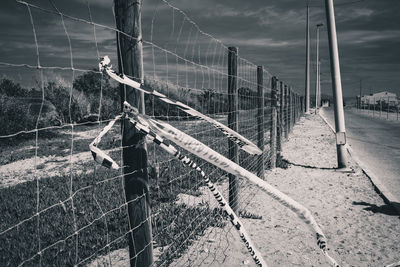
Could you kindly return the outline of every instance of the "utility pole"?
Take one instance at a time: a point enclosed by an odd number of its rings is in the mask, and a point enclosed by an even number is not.
[[[307,1],[307,5],[306,24],[306,65],[305,84],[305,113],[309,113],[310,103],[310,46],[309,41],[310,37],[309,26],[309,1]]]
[[[317,32],[316,49],[316,76],[315,95],[315,114],[319,113],[318,112],[319,103],[320,91],[320,82],[319,57],[319,28],[323,26],[323,24],[321,23],[316,25]]]
[[[130,266],[141,266],[145,267],[153,265],[153,253],[151,227],[151,215],[148,172],[147,151],[146,141],[143,134],[138,131],[126,118],[122,123],[123,169],[124,184],[129,220],[129,229],[130,231],[128,235]],[[142,0],[115,0],[115,17],[118,30],[117,35],[117,45],[119,72],[131,76],[136,77],[137,82],[143,83],[143,58],[142,43],[141,14]],[[138,109],[143,114],[145,113],[144,100],[144,95],[133,88],[120,84],[121,98],[121,102],[126,101]],[[127,36],[122,34],[118,31],[129,34]]]
[[[330,56],[331,74],[334,103],[335,126],[336,136],[337,156],[338,164],[338,168],[346,168],[347,164],[345,144],[346,144],[345,124],[342,92],[341,75],[340,70],[338,49],[335,20],[333,0],[325,0],[326,15],[327,19],[327,24],[329,44]]]

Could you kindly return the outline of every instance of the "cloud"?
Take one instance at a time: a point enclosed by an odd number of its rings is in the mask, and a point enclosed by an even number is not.
[[[153,70],[153,57],[150,42],[170,51],[168,55],[163,50],[155,49],[156,76],[161,77],[172,77],[174,68],[183,73],[186,68],[183,60],[176,60],[174,53],[191,61],[198,63],[217,66],[225,71],[227,56],[226,46],[238,46],[242,57],[257,65],[263,65],[273,74],[295,86],[300,93],[304,90],[305,36],[305,2],[289,0],[270,1],[260,0],[245,1],[239,0],[208,0],[198,1],[176,0],[168,1],[179,9],[172,8],[163,0],[147,0],[143,2],[142,18],[143,38],[145,42],[144,57],[147,75]],[[345,87],[361,77],[376,77],[370,81],[372,86],[397,87],[400,82],[398,72],[400,66],[399,15],[400,1],[364,1],[350,5],[337,5],[335,9],[343,83]],[[107,54],[112,57],[116,58],[116,47],[115,32],[106,28],[115,26],[113,11],[113,0],[88,0],[93,21],[106,27],[96,26],[97,48],[94,38],[93,25],[64,17],[71,42],[75,67],[89,69],[97,65],[97,49],[101,55]],[[0,6],[0,61],[34,65],[36,61],[36,54],[32,28],[26,6],[12,1],[1,1]],[[47,66],[69,66],[69,45],[58,14],[51,14],[31,8],[38,40],[41,63]],[[86,0],[56,1],[58,8],[66,15],[89,21],[89,11]],[[311,56],[315,59],[315,24],[326,21],[324,6],[310,8]],[[324,75],[329,74],[329,54],[326,27],[321,30],[321,68]],[[50,10],[54,10],[50,3],[30,0],[34,4],[39,5]],[[189,68],[187,72],[192,78],[197,71]],[[181,12],[185,12],[195,24],[190,23]],[[197,73],[201,75],[204,70],[198,68]],[[312,72],[311,83],[315,79]],[[355,93],[350,90],[344,94]],[[0,68],[0,75],[5,72]]]
[[[234,43],[238,46],[260,47],[264,48],[269,47],[275,48],[294,46],[302,45],[305,42],[302,40],[274,40],[273,38],[261,37],[262,38],[234,39],[228,38],[224,38],[221,40],[225,43]]]
[[[366,45],[371,44],[377,44],[377,42],[379,46],[379,42],[383,42],[388,41],[391,39],[397,39],[400,35],[400,30],[373,31],[371,30],[349,30],[351,31],[346,31],[340,34],[340,39],[341,41],[346,43],[347,44],[362,44]]]

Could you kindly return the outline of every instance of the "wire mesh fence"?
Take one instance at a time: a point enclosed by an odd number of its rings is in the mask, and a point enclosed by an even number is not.
[[[384,118],[390,120],[399,120],[400,107],[398,99],[395,95],[386,96],[382,97],[377,97],[371,96],[366,96],[362,97],[361,102],[358,96],[356,100],[356,105],[355,105],[359,112],[375,117]],[[378,94],[383,94],[388,95],[388,92],[383,92]]]
[[[0,70],[11,78],[1,79],[1,184],[0,261],[3,266],[50,265],[118,265],[113,254],[120,249],[125,253],[133,233],[139,231],[143,221],[133,228],[127,212],[129,203],[144,201],[146,193],[140,194],[133,200],[127,201],[122,169],[107,169],[93,161],[88,145],[112,119],[121,112],[120,88],[118,83],[97,69],[100,58],[108,54],[115,66],[120,60],[117,50],[119,37],[130,35],[117,29],[112,2],[106,4],[108,15],[104,18],[104,6],[84,2],[73,8],[66,3],[23,1],[13,2],[13,12],[25,12],[25,35],[32,35],[32,43],[20,47],[31,52],[27,58],[9,54],[0,64]],[[276,119],[278,150],[302,112],[301,99],[284,83],[277,81],[277,101],[272,96],[272,75],[266,70],[262,71],[262,97],[259,90],[260,80],[256,65],[237,54],[237,90],[233,95],[228,92],[228,58],[229,48],[220,41],[202,30],[186,13],[164,0],[155,0],[144,3],[142,11],[143,40],[135,40],[143,42],[144,89],[160,91],[169,98],[185,104],[227,126],[231,113],[237,113],[238,132],[251,141],[264,145],[262,157],[239,151],[237,164],[254,173],[265,168],[271,168],[271,138],[274,104],[277,111]],[[154,265],[206,265],[224,263],[235,229],[198,172],[184,165],[153,143],[147,141],[149,187],[151,210],[145,220],[151,223],[152,240],[145,240],[144,247],[136,248],[134,255],[126,256],[135,265],[137,257],[148,247],[154,247]],[[228,138],[214,126],[150,95],[145,95],[145,112],[151,118],[166,122],[205,144],[222,155],[229,157]],[[228,174],[205,160],[184,152],[183,154],[191,157],[217,187],[225,199],[230,199]],[[123,149],[120,126],[119,121],[104,137],[100,146],[122,167]],[[238,197],[232,208],[243,217],[258,218],[262,215],[250,213],[247,208],[256,193],[244,179],[237,178]],[[231,110],[229,96],[237,98],[237,109]],[[212,251],[209,240],[219,245]],[[19,80],[12,74],[19,73]]]

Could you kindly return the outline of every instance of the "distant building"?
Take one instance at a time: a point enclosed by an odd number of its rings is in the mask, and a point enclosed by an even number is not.
[[[324,107],[329,107],[330,105],[330,101],[326,99],[323,99],[322,102],[321,106]]]
[[[399,103],[399,101],[396,94],[386,91],[382,91],[384,92],[380,92],[373,94],[361,96],[361,106],[376,105],[383,103],[382,104],[387,106],[389,103],[389,106],[397,106]]]

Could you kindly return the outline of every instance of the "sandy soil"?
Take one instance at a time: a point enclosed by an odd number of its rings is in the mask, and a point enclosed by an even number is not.
[[[81,152],[79,153],[74,153],[72,157],[70,155],[65,157],[59,156],[35,157],[13,162],[11,163],[0,166],[0,189],[36,179],[36,177],[47,178],[66,174],[70,172],[72,166],[75,174],[79,174],[85,172],[89,173],[93,172],[93,168],[87,168],[86,163],[93,160],[91,152]],[[107,153],[121,149],[119,148],[115,148],[104,151]]]
[[[399,214],[395,214],[394,210],[387,206],[375,191],[371,183],[354,162],[350,158],[349,165],[353,171],[347,173],[335,171],[336,157],[334,136],[328,127],[319,116],[309,115],[300,120],[291,133],[289,141],[283,144],[283,156],[291,163],[288,169],[277,169],[265,172],[265,180],[308,208],[322,228],[328,239],[329,254],[343,266],[383,266],[400,262],[400,225]],[[262,216],[262,219],[242,219],[247,232],[252,236],[253,241],[261,252],[269,266],[329,266],[328,262],[316,246],[314,237],[302,220],[289,210],[272,199],[256,186],[243,182],[240,188],[241,209]],[[232,225],[228,224],[225,228],[209,228],[204,236],[195,241],[184,255],[173,263],[172,266],[254,266],[253,262]],[[119,260],[111,260],[113,266],[127,266],[127,250],[120,250],[112,253],[112,257]],[[180,199],[199,206],[203,202],[182,195]],[[108,266],[109,262],[103,258],[90,264]],[[220,188],[227,187],[223,183]]]

